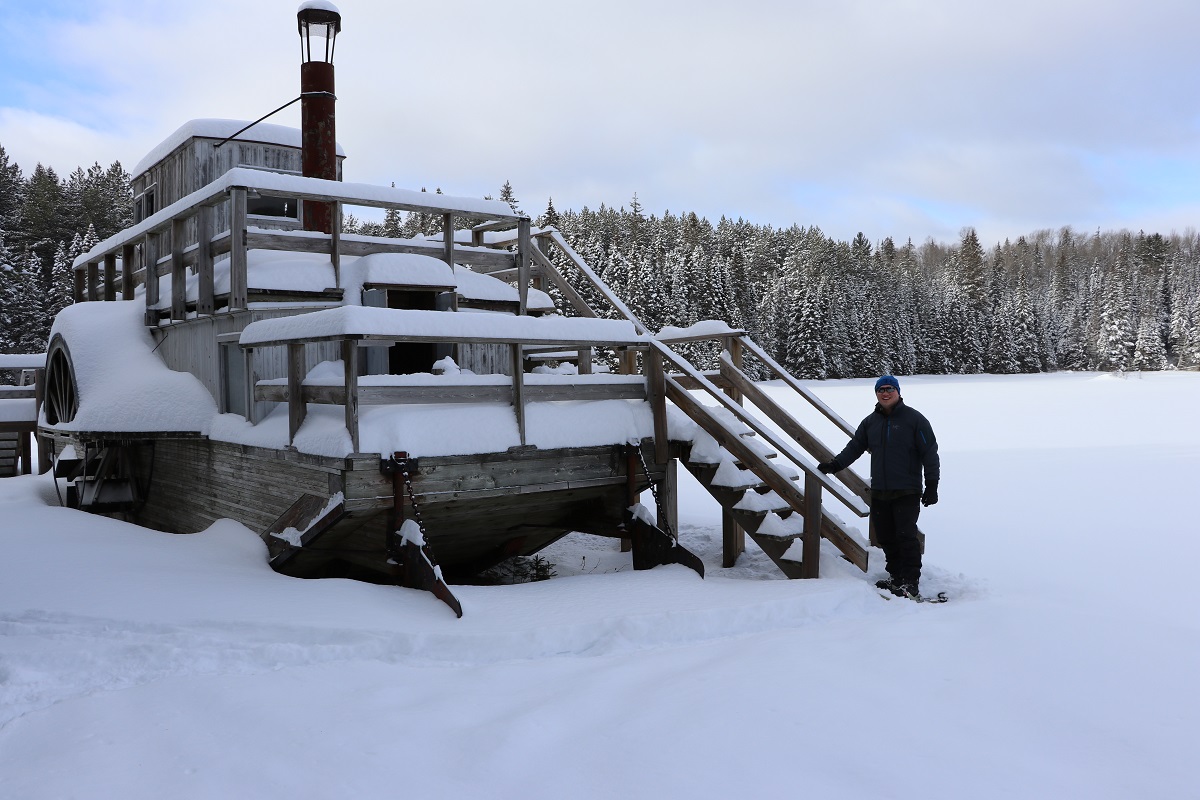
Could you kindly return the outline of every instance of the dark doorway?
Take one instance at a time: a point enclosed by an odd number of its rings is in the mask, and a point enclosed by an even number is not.
[[[389,374],[410,374],[431,372],[436,359],[434,343],[399,343],[389,347]],[[395,309],[422,310],[436,311],[437,292],[399,289],[387,289],[387,307]]]

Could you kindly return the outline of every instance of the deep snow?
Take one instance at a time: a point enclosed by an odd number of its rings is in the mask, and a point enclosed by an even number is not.
[[[0,480],[0,795],[6,798],[674,797],[967,798],[1180,798],[1197,796],[1191,762],[1200,708],[1195,682],[1200,652],[1193,577],[1200,548],[1187,500],[1200,470],[1200,430],[1187,423],[1200,374],[1166,373],[1118,377],[1094,374],[900,378],[904,399],[930,417],[942,445],[942,502],[921,515],[928,538],[924,591],[954,598],[941,607],[881,599],[871,584],[881,571],[877,550],[867,576],[826,552],[821,581],[785,581],[752,545],[734,569],[721,570],[718,508],[694,483],[682,488],[681,540],[706,560],[706,580],[678,565],[635,573],[608,540],[572,535],[548,551],[559,577],[536,584],[458,588],[464,619],[421,592],[337,580],[301,581],[273,574],[257,536],[229,521],[192,536],[171,536],[57,507],[54,486],[43,476]],[[808,384],[847,420],[858,421],[873,402],[868,380]],[[845,439],[821,429],[836,449]]]

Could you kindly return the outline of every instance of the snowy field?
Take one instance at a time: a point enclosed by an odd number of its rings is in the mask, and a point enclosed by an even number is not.
[[[786,581],[752,544],[735,569],[721,570],[718,507],[693,483],[681,491],[682,541],[706,560],[706,580],[679,565],[635,573],[607,540],[570,536],[548,552],[559,577],[516,587],[458,587],[464,619],[421,592],[342,581],[301,581],[273,574],[257,536],[229,521],[193,536],[171,536],[57,507],[53,482],[29,477],[0,480],[0,796],[9,800],[52,798],[796,798],[1197,798],[1193,757],[1200,716],[1200,616],[1195,609],[1200,527],[1188,503],[1200,473],[1200,426],[1190,424],[1200,373],[1118,376],[1090,374],[901,378],[904,399],[929,417],[942,444],[941,503],[922,512],[927,539],[925,593],[948,592],[945,606],[882,599],[871,584],[883,571],[880,552],[867,576],[826,553],[819,581]],[[856,423],[872,405],[871,381],[810,383],[841,415]]]

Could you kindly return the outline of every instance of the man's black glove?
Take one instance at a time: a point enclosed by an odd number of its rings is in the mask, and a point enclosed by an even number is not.
[[[930,483],[925,489],[921,499],[922,505],[927,507],[938,503],[937,483]]]
[[[822,462],[818,464],[818,470],[824,474],[830,474],[839,471],[839,467],[837,466],[836,462],[831,460],[831,461]]]

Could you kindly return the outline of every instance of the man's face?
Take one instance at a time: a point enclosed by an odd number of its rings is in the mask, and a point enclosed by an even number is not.
[[[877,400],[882,407],[889,410],[898,402],[900,396],[898,391],[894,387],[885,385],[876,390],[876,394]]]

